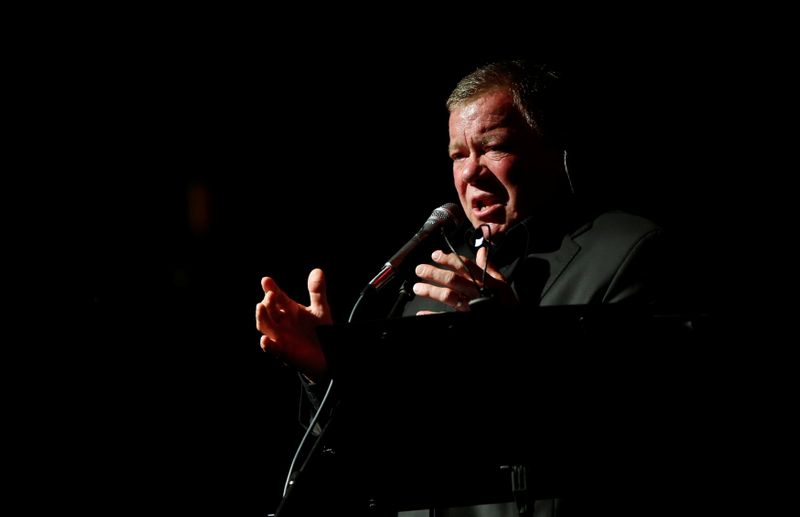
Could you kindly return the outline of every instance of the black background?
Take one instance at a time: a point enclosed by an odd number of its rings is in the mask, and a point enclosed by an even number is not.
[[[49,360],[66,363],[47,411],[59,431],[47,449],[57,462],[52,475],[67,487],[57,495],[70,506],[106,510],[171,510],[181,513],[213,507],[230,515],[262,515],[276,508],[286,471],[301,433],[297,420],[298,386],[295,373],[259,348],[253,309],[261,297],[260,278],[270,274],[295,299],[306,302],[305,278],[313,266],[325,269],[336,321],[344,321],[361,287],[442,202],[455,201],[447,156],[447,113],[443,102],[459,78],[484,62],[498,58],[528,57],[560,64],[578,83],[574,114],[581,127],[574,154],[579,184],[611,198],[616,206],[649,216],[678,236],[693,284],[692,303],[715,311],[729,300],[731,259],[722,259],[731,245],[721,226],[730,223],[730,170],[741,166],[737,112],[730,110],[729,93],[741,91],[742,74],[737,56],[706,49],[636,51],[617,46],[554,54],[518,41],[490,46],[375,45],[369,39],[333,45],[315,44],[306,52],[290,39],[262,38],[260,32],[205,24],[202,28],[127,27],[121,35],[113,23],[102,30],[70,35],[69,45],[48,45],[46,59],[36,65],[44,78],[33,86],[53,140],[46,159],[57,170],[54,226],[69,229],[69,244],[55,256],[66,278],[67,310],[77,312],[70,347]]]

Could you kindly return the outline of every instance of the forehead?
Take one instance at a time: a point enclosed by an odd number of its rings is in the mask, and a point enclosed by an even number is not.
[[[513,99],[509,93],[504,91],[493,91],[468,101],[457,107],[451,112],[449,122],[450,136],[451,140],[464,137],[465,133],[472,134],[482,134],[500,128],[509,128],[516,127],[524,122],[513,103]]]

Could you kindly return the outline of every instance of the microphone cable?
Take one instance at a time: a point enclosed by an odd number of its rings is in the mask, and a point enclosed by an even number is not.
[[[477,228],[482,229],[484,226],[488,232],[488,237],[484,237],[481,231],[480,245],[477,245],[478,250],[483,247],[487,247],[487,255],[485,264],[482,270],[481,282],[479,283],[471,271],[467,266],[452,244],[443,230],[442,235],[449,249],[456,257],[468,274],[474,285],[478,290],[480,295],[480,299],[487,298],[487,291],[485,285],[487,271],[492,248],[491,237],[491,227],[487,224],[482,224]],[[476,238],[475,242],[479,242]]]
[[[306,442],[313,431],[326,405],[333,386],[333,378],[329,382],[322,400],[304,434],[299,444],[291,462],[283,488],[282,497],[286,496],[289,487],[292,483],[291,478],[295,471],[295,465]],[[365,297],[367,291],[362,291],[352,309],[348,319],[348,323],[352,323],[358,308]],[[300,399],[302,402],[302,393]]]
[[[481,243],[477,248],[485,247],[487,251],[485,264],[482,273],[481,285],[479,291],[481,298],[487,297],[486,282],[486,277],[488,266],[490,260],[492,248],[492,236],[491,227],[487,224],[482,224],[478,227],[482,230],[485,226],[488,236],[484,237],[483,231],[481,231]]]
[[[291,478],[294,473],[294,467],[307,439],[311,435],[324,408],[331,392],[333,384],[333,380],[330,380],[327,388],[322,400],[304,434],[298,446],[291,462],[287,476],[283,488],[282,497],[285,497],[287,493],[289,485],[292,484]]]

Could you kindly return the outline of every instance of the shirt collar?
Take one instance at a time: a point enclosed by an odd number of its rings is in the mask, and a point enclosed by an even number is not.
[[[557,250],[561,245],[564,236],[571,233],[585,221],[586,212],[572,199],[562,199],[558,205],[553,204],[541,209],[510,227],[501,238],[495,239],[494,246],[491,251],[490,261],[500,268],[504,267],[520,257],[535,253],[545,253]],[[480,228],[466,230],[465,235],[466,244],[476,254],[480,246],[476,246],[476,236],[480,242],[481,232]]]

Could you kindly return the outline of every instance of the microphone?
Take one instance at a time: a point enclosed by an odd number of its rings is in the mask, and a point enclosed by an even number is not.
[[[401,265],[407,260],[409,256],[439,230],[455,228],[463,224],[464,218],[462,210],[454,203],[446,203],[433,211],[427,220],[414,236],[396,253],[386,262],[380,272],[366,286],[365,291],[371,288],[378,290],[396,276]]]

